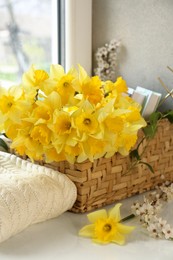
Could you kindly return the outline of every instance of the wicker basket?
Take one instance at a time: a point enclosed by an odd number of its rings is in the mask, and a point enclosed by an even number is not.
[[[77,199],[71,211],[74,212],[85,212],[93,210],[131,196],[138,193],[142,193],[153,188],[158,184],[163,183],[163,181],[168,180],[173,181],[173,124],[171,125],[166,119],[159,122],[157,134],[146,146],[146,139],[140,146],[141,151],[146,150],[143,154],[142,160],[150,164],[154,168],[154,173],[151,172],[147,166],[143,164],[139,164],[129,171],[131,164],[129,157],[130,156],[124,157],[117,153],[112,158],[102,158],[98,159],[93,162],[88,161],[81,163],[70,164],[66,161],[57,163],[45,164],[44,165],[52,168],[66,174],[75,184],[77,188]],[[139,136],[138,140],[140,141],[143,136],[142,131],[139,131]],[[43,165],[43,162],[39,163]]]

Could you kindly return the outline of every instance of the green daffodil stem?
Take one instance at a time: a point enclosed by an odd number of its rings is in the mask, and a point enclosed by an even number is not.
[[[0,139],[0,147],[2,147],[7,153],[9,150],[9,148],[5,141],[1,138]]]
[[[122,219],[121,218],[121,222],[124,222],[135,217],[135,215],[133,214],[131,214],[127,216]]]

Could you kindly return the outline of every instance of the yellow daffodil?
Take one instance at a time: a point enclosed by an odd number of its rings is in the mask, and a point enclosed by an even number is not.
[[[28,71],[24,73],[22,80],[23,80],[23,84],[27,86],[34,87],[38,88],[41,84],[49,78],[49,76],[47,72],[43,70],[34,69],[36,68],[32,65]]]
[[[21,88],[18,86],[13,86],[7,90],[3,89],[3,91],[1,88],[0,97],[0,110],[2,113],[3,114],[9,114],[11,111],[16,109],[16,104],[18,100],[21,100],[21,97],[23,93],[22,88]]]
[[[42,91],[47,95],[51,93],[54,90],[55,86],[55,82],[49,77],[48,73],[44,70],[36,69],[34,65],[32,65],[27,72],[24,73],[22,79],[22,84],[26,94],[27,99],[31,100],[38,99],[40,94]]]
[[[4,125],[5,129],[5,133],[8,138],[12,140],[16,137],[18,133],[18,129],[20,126],[20,124],[19,123],[15,123],[15,122],[9,119],[7,119],[6,121],[5,119]]]
[[[49,77],[48,73],[46,71],[42,70],[35,70],[34,73],[34,78],[36,87],[37,86],[42,82],[48,79]]]
[[[82,145],[81,147],[79,143],[77,143],[77,144],[73,146],[67,145],[65,145],[64,152],[65,152],[66,160],[67,160],[72,164],[74,164],[76,160],[76,157],[80,154],[82,153]]]
[[[5,90],[1,93],[0,94],[0,119],[1,117],[0,124],[0,129],[2,130],[4,126],[3,127],[3,122],[5,125],[6,120],[11,120],[11,123],[17,124],[15,123],[20,123],[21,119],[25,116],[32,107],[29,101],[23,100],[23,92],[22,88],[19,87],[21,86],[14,86],[6,90]]]
[[[58,153],[57,152],[55,148],[56,147],[51,146],[47,146],[45,150],[44,148],[44,156],[46,157],[46,161],[49,162],[55,161],[56,162],[62,161],[66,160],[65,154],[64,152]]]
[[[128,155],[129,151],[135,144],[137,140],[137,134],[131,134],[127,133],[126,135],[125,133],[120,136],[119,137],[117,142],[118,142],[119,149],[118,147],[118,149],[119,153],[125,156]]]
[[[115,87],[118,93],[124,93],[122,92],[126,93],[128,89],[127,86],[126,82],[122,77],[118,77],[115,83],[114,82],[115,86]]]
[[[105,121],[105,124],[107,128],[108,129],[113,132],[116,133],[118,133],[122,131],[124,127],[124,121],[122,117],[115,116],[115,117],[108,116]]]
[[[86,72],[82,66],[78,65],[79,72],[78,73],[78,77],[75,78],[73,82],[73,85],[76,92],[81,93],[84,100],[89,100],[89,102],[95,105],[101,102],[103,98],[104,92],[102,88],[102,83],[99,77],[98,76],[90,77],[88,76]]]
[[[52,121],[48,126],[52,133],[51,140],[51,141],[57,152],[58,153],[62,153],[62,150],[65,149],[66,146],[72,146],[74,150],[74,155],[75,153],[75,148],[74,148],[77,143],[77,137],[75,129],[72,126],[72,121],[71,117],[69,113],[64,111],[55,110],[54,114],[53,115],[53,119]],[[65,155],[69,155],[67,151],[66,151]]]
[[[126,83],[126,82],[122,77],[118,77],[116,81],[117,82],[107,81],[103,83],[105,92],[105,97],[106,99],[110,99],[114,98],[117,99],[117,103],[122,96],[121,95],[122,93],[126,93],[128,89]]]
[[[130,108],[130,112],[126,114],[126,120],[127,118],[128,122],[132,122],[130,123],[140,120],[141,117],[140,112],[139,110],[134,108]]]
[[[104,101],[111,100],[113,99],[111,98],[117,99],[118,95],[118,93],[115,87],[115,83],[114,83],[111,81],[105,81],[107,82],[103,82],[104,90],[104,97],[105,97]]]
[[[45,124],[37,124],[39,125],[35,125],[31,131],[30,135],[33,140],[38,141],[41,145],[45,146],[43,145],[48,145],[50,143],[51,139],[51,132]]]
[[[35,139],[35,140],[32,138],[31,133],[34,126],[33,123],[28,121],[22,120],[20,125],[18,127],[17,133],[15,138],[13,140],[11,146],[11,148],[15,149],[20,155],[24,155],[24,154],[28,155],[31,159],[39,160],[42,159],[43,153],[43,147],[39,141]]]
[[[0,100],[0,109],[3,114],[4,114],[8,113],[13,106],[15,102],[14,101],[14,97],[12,96],[6,96],[4,95]]]
[[[91,224],[85,226],[79,231],[79,235],[82,236],[91,238],[93,242],[101,244],[106,244],[112,242],[117,244],[122,245],[125,243],[125,236],[134,230],[134,226],[128,226],[124,225],[121,223],[120,208],[121,204],[119,202],[117,205],[108,212],[104,209],[99,210],[91,213],[87,215],[88,219],[91,223]]]
[[[95,161],[93,160],[101,157],[104,156],[106,152],[105,147],[106,149],[106,142],[103,138],[101,139],[97,139],[90,136],[85,141],[81,143],[82,149],[84,153],[90,161]]]
[[[70,115],[66,112],[65,111],[61,111],[55,110],[53,117],[53,125],[51,126],[49,126],[55,134],[60,135],[69,134],[71,131],[71,127],[72,127]]]
[[[49,123],[53,120],[53,117],[54,111],[61,108],[61,102],[59,94],[55,92],[50,93],[45,99],[41,100],[37,100],[33,109],[31,117],[35,118],[35,121],[42,119],[42,121],[43,119],[42,124],[43,122],[48,124]]]
[[[72,96],[74,96],[75,91],[72,84],[73,79],[74,79],[72,75],[66,75],[62,77],[58,83],[56,87],[57,91],[60,95],[62,99],[62,104],[64,104],[64,105],[68,103],[69,102],[69,98]]]
[[[77,132],[78,135],[83,134],[81,135],[85,134],[88,135],[97,133],[99,124],[98,121],[97,116],[99,116],[95,112],[94,108],[91,103],[87,100],[79,107],[78,111],[74,112],[72,116],[73,116],[74,126],[76,128]]]
[[[63,67],[59,65],[52,65],[50,74],[53,79],[56,83],[55,89],[59,94],[61,96],[62,104],[64,105],[68,103],[69,103],[69,99],[70,99],[74,96],[75,92],[75,90],[73,86],[73,82],[76,72],[74,69],[71,69],[66,75],[63,68]]]
[[[79,64],[78,65],[78,73],[75,78],[73,84],[76,92],[81,93],[82,93],[81,87],[83,84],[85,82],[89,79],[89,75],[88,77],[87,73],[83,67]]]
[[[93,115],[95,114],[86,113],[88,112],[84,112],[80,114],[75,120],[75,124],[79,132],[85,133],[88,134],[93,134],[97,132],[98,128],[98,122],[95,116]]]
[[[50,107],[49,108],[45,108],[47,107],[41,104],[40,106],[35,107],[35,110],[34,108],[32,116],[39,119],[41,118],[47,121],[49,121],[52,117],[52,112],[51,114],[52,110],[51,112]]]
[[[91,104],[96,104],[101,102],[103,97],[103,91],[101,87],[102,86],[101,81],[98,76],[93,76],[95,77],[90,78],[83,83],[81,87],[81,89],[83,94],[83,98],[86,100],[88,99]]]
[[[83,67],[79,64],[78,65],[78,71],[79,69],[78,78],[81,85],[87,78],[88,77],[87,73]]]
[[[90,77],[82,66],[78,65],[78,70],[72,68],[66,73],[61,65],[51,65],[49,74],[44,70],[36,69],[34,65],[22,76],[22,83],[7,90],[0,88],[0,131],[5,132],[8,137],[12,139],[12,148],[16,149],[21,155],[27,154],[33,160],[45,158],[47,162],[67,160],[72,163],[76,162],[82,162],[88,159],[93,162],[94,160],[103,156],[109,157],[118,151],[123,155],[127,155],[137,139],[137,134],[138,130],[147,124],[140,113],[141,106],[125,94],[127,91],[127,86],[125,81],[121,76],[114,82],[110,81],[102,82],[98,76]]]

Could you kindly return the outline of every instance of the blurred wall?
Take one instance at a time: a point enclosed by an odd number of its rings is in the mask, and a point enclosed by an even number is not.
[[[160,92],[165,96],[166,92],[158,80],[159,76],[171,91],[173,88],[173,72],[170,72],[167,68],[169,65],[173,70],[173,0],[97,0],[93,0],[93,37],[92,41],[93,57],[93,68],[96,66],[94,56],[94,54],[98,47],[101,47],[112,39],[120,39],[122,44],[119,56],[119,67],[117,71],[117,76],[122,75],[126,81],[129,87],[136,87],[137,85],[143,87]],[[173,100],[170,96],[160,110],[173,108]]]

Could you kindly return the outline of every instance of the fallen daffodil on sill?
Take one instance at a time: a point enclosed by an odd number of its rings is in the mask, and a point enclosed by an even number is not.
[[[93,242],[101,244],[107,244],[112,242],[117,244],[122,245],[125,243],[125,236],[133,231],[135,227],[133,226],[127,226],[122,224],[121,221],[120,208],[122,204],[118,203],[108,212],[104,209],[99,210],[91,213],[87,215],[88,219],[91,223],[91,224],[85,226],[79,231],[79,235],[84,237],[88,237],[92,239]]]

